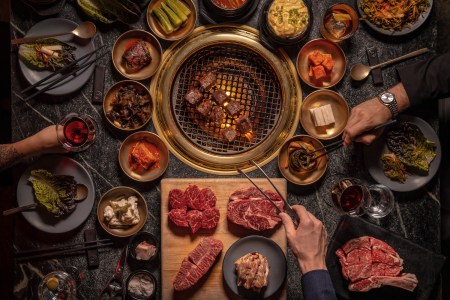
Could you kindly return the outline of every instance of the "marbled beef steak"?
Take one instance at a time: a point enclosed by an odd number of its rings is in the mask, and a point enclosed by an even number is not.
[[[403,267],[403,261],[395,250],[385,242],[369,236],[357,238],[348,241],[340,250],[339,248],[336,252],[342,267],[342,275],[350,282],[348,287],[350,291],[364,292],[376,288],[387,285],[398,287],[409,291],[413,291],[419,282],[414,274],[402,273]]]
[[[223,243],[219,240],[210,237],[206,237],[198,244],[196,248],[183,259],[180,269],[174,280],[173,286],[176,291],[183,291],[195,285],[208,271],[211,268],[217,257],[223,248]]]

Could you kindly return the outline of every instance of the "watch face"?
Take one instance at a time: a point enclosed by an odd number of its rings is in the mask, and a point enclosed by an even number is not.
[[[384,103],[388,104],[393,102],[394,100],[394,95],[391,93],[384,93],[381,95],[381,99]]]

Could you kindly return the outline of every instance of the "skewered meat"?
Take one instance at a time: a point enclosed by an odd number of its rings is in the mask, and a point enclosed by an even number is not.
[[[221,89],[218,89],[213,92],[213,98],[215,102],[219,105],[223,105],[225,102],[229,102],[230,100],[228,96],[225,91]]]
[[[222,134],[225,140],[230,143],[234,141],[237,135],[237,133],[233,128],[229,127],[226,127],[222,132]]]
[[[127,73],[135,73],[144,67],[150,64],[152,60],[149,50],[145,41],[137,39],[132,42],[130,46],[127,48],[122,57],[125,65],[125,69]]]
[[[249,253],[241,257],[235,261],[235,267],[237,275],[237,287],[242,286],[246,289],[251,289],[256,292],[260,292],[262,288],[266,287],[268,283],[269,265],[266,257],[261,254],[257,252],[252,252],[254,253]]]
[[[223,123],[225,118],[225,114],[223,110],[220,106],[214,106],[212,109],[210,116],[210,120],[215,123],[217,124],[221,124]]]
[[[196,109],[198,113],[205,118],[207,118],[209,115],[212,109],[212,103],[209,99],[205,99],[199,103]]]
[[[236,120],[237,128],[238,131],[244,134],[249,132],[252,130],[252,126],[249,119],[247,115],[242,115],[244,116],[241,116]]]
[[[239,102],[232,100],[234,101],[229,102],[226,106],[225,108],[229,116],[233,117],[239,114],[242,110],[242,108]]]
[[[207,74],[199,79],[199,82],[200,86],[203,90],[204,91],[208,91],[215,85],[217,80],[215,75],[211,72],[208,72]]]
[[[194,89],[187,90],[189,91],[185,94],[184,99],[189,105],[193,105],[193,106],[200,102],[203,98],[203,94],[196,88],[192,88]]]

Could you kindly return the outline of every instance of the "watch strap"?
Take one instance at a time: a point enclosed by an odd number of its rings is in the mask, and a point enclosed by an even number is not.
[[[394,94],[389,92],[382,92],[378,97],[379,101],[389,109],[391,113],[393,118],[396,118],[399,112],[396,98]],[[388,93],[392,95],[393,97],[393,101],[389,103],[387,103],[382,100],[382,96],[387,93]]]

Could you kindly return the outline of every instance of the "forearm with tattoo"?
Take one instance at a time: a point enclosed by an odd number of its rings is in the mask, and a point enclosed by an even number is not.
[[[2,144],[4,145],[0,145],[0,171],[1,171],[11,166],[16,163],[25,156],[23,155],[25,154],[20,153],[16,150],[12,144]]]

